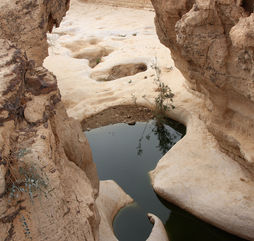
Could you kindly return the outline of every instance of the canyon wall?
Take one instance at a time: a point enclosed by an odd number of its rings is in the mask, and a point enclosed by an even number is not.
[[[69,8],[70,0],[57,0],[53,1],[47,0],[38,0],[34,1],[28,0],[22,0],[13,1],[3,0],[0,4],[1,11],[0,16],[0,38],[9,40],[16,44],[18,48],[27,54],[28,58],[35,61],[39,65],[41,65],[45,57],[48,56],[48,47],[46,35],[47,31],[51,32],[54,26],[58,27],[62,19],[66,12]]]
[[[200,114],[200,118],[204,120],[209,130],[217,139],[222,151],[239,163],[246,172],[252,177],[254,177],[254,147],[253,143],[254,131],[254,34],[253,26],[254,22],[254,16],[253,11],[254,1],[250,0],[241,1],[231,0],[191,0],[193,1],[183,0],[178,1],[172,0],[152,0],[156,13],[155,24],[156,22],[157,32],[162,43],[169,48],[176,65],[186,78],[189,88],[200,93],[204,101],[204,112]]]
[[[98,195],[99,183],[96,170],[89,145],[78,122],[68,117],[62,103],[55,76],[40,65],[47,54],[47,45],[46,32],[51,30],[54,25],[58,26],[69,5],[69,0],[35,0],[20,1],[1,1],[0,6],[1,11],[0,26],[0,154],[0,240],[16,240],[20,241],[29,239],[34,240],[98,240],[99,216],[95,202]]]
[[[167,200],[177,204],[205,221],[229,232],[249,240],[254,240],[254,195],[254,148],[253,144],[254,126],[254,74],[254,54],[253,50],[254,38],[253,25],[254,21],[253,6],[254,1],[214,0],[195,0],[191,1],[183,0],[152,0],[156,14],[155,21],[158,35],[162,43],[169,48],[177,68],[181,71],[186,80],[181,92],[182,96],[191,97],[180,100],[180,105],[176,104],[177,116],[172,112],[171,116],[184,122],[187,127],[186,136],[173,147],[159,162],[155,170],[151,172],[153,186],[156,192]],[[180,99],[176,94],[174,98],[175,103]]]

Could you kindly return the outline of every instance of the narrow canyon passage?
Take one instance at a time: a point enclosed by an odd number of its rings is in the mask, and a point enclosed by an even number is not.
[[[65,241],[233,241],[254,240],[254,41],[254,0],[61,0],[1,0],[0,5],[0,208],[0,241]]]
[[[172,89],[175,96],[177,116],[181,116],[182,103],[187,103],[187,108],[195,111],[195,104],[199,105],[199,101],[193,101],[192,96],[183,88],[185,79],[175,66],[168,49],[160,43],[156,34],[153,11],[111,7],[103,5],[87,4],[77,0],[73,0],[71,7],[60,27],[48,35],[49,49],[49,56],[43,64],[57,76],[62,99],[67,109],[68,115],[78,120],[82,123],[94,115],[100,115],[102,111],[117,106],[145,106],[152,109],[159,91],[155,81],[157,77]],[[123,210],[117,216],[114,223],[115,234],[120,241],[135,240],[139,241],[144,240],[149,236],[152,226],[146,216],[147,212],[151,212],[159,216],[163,222],[167,230],[171,241],[184,241],[188,240],[199,241],[203,240],[212,241],[216,240],[220,241],[243,240],[205,223],[188,213],[171,204],[159,199],[153,191],[148,174],[154,168],[161,157],[166,153],[169,148],[162,153],[158,151],[156,142],[157,138],[152,130],[155,124],[138,123],[135,127],[122,124],[100,128],[100,122],[94,121],[92,128],[99,127],[85,133],[93,150],[93,156],[96,163],[101,180],[113,179],[135,200],[134,204]],[[142,142],[141,155],[137,155],[139,140],[142,135],[142,130],[149,129],[153,137],[143,137]],[[156,68],[160,70],[159,78]],[[129,220],[127,224],[123,220]],[[184,187],[182,193],[186,192]],[[135,128],[140,128],[137,132]]]

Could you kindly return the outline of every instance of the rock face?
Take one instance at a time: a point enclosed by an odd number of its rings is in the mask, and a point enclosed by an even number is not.
[[[48,54],[48,46],[46,37],[46,33],[52,30],[53,26],[59,26],[62,19],[69,7],[70,0],[56,0],[52,1],[48,0],[21,0],[13,1],[3,0],[0,4],[1,13],[0,14],[0,38],[9,40],[16,44],[18,48],[27,53],[28,58],[34,60],[38,65],[42,64],[43,60]]]
[[[253,26],[254,21],[253,6],[253,1],[227,1],[223,0],[191,1],[174,1],[152,0],[153,4],[157,14],[155,20],[158,34],[162,43],[169,47],[176,64],[186,78],[191,89],[202,93],[205,99],[206,111],[201,117],[205,120],[209,129],[216,137],[221,147],[221,149],[242,165],[243,168],[252,175],[254,175],[254,170],[253,137],[254,133],[253,124],[254,117],[252,113],[254,109],[254,64],[253,60],[254,56],[253,47],[254,43]]]
[[[98,240],[98,229],[100,220],[95,201],[98,195],[99,183],[95,166],[92,160],[91,150],[78,122],[68,117],[62,104],[55,76],[39,64],[47,54],[46,32],[52,29],[54,24],[58,25],[67,10],[69,1],[60,0],[48,1],[1,1],[0,6],[1,11],[0,32],[0,160],[0,240],[78,240]]]
[[[195,0],[191,1],[183,0],[152,0],[156,14],[155,22],[160,41],[169,48],[176,65],[186,78],[190,92],[199,97],[199,103],[192,101],[188,106],[188,113],[200,112],[197,116],[193,116],[186,121],[188,131],[186,137],[169,152],[160,162],[156,169],[152,174],[154,189],[165,198],[174,202],[198,216],[226,230],[251,240],[254,240],[254,208],[253,204],[254,176],[254,146],[253,140],[254,130],[253,126],[254,122],[253,110],[254,106],[254,57],[253,46],[254,42],[253,27],[254,20],[253,7],[253,1],[215,0]],[[186,148],[182,155],[181,148]],[[191,134],[199,138],[191,138]],[[220,152],[216,149],[219,145]],[[197,150],[203,147],[202,151]]]

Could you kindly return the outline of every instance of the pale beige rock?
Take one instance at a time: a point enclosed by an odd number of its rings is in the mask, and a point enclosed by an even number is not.
[[[155,73],[153,66],[157,63],[164,71],[170,77],[170,81],[176,78],[183,79],[170,57],[167,48],[161,45],[156,35],[153,19],[155,14],[150,11],[122,8],[115,8],[108,6],[81,3],[80,1],[73,0],[69,11],[61,26],[53,31],[48,37],[50,46],[49,51],[49,55],[44,62],[44,66],[54,73],[58,79],[58,84],[62,97],[63,102],[67,110],[68,115],[80,121],[111,106],[125,104],[135,104],[135,102],[150,106],[154,103],[154,99],[156,86],[154,83]],[[116,66],[120,66],[126,74],[126,66],[135,65],[141,63],[147,64],[147,70],[134,75],[116,79],[111,81],[97,81],[94,79],[107,79],[110,75],[111,70]],[[94,49],[96,54],[98,49],[105,49],[112,52],[107,56],[101,58],[100,63],[93,68],[89,67],[88,59],[84,58],[75,58],[80,54],[90,52]]]
[[[171,117],[187,125],[187,134],[159,163],[152,175],[155,190],[163,197],[177,204],[201,218],[219,227],[243,237],[253,239],[254,216],[253,212],[254,186],[251,174],[246,170],[251,170],[253,154],[252,127],[252,100],[246,100],[246,94],[252,96],[252,87],[250,75],[238,69],[243,58],[238,56],[240,46],[244,41],[237,37],[241,24],[253,20],[240,6],[239,0],[235,5],[230,1],[218,1],[216,12],[214,1],[196,1],[196,5],[192,8],[194,1],[175,1],[155,0],[155,9],[158,14],[156,22],[160,39],[166,46],[171,46],[172,56],[188,81],[187,86],[184,78],[176,68],[166,48],[159,44],[153,25],[154,12],[110,8],[106,6],[89,4],[85,5],[77,1],[73,1],[69,12],[62,25],[49,36],[50,55],[43,64],[59,78],[59,86],[68,114],[80,121],[109,107],[135,103],[153,108],[156,87],[153,83],[155,72],[151,66],[156,62],[162,71],[161,78],[175,92],[174,103],[176,108],[169,113]],[[116,65],[140,61],[146,64],[149,69],[136,75],[105,82],[98,82],[91,78],[91,74],[107,73]],[[93,69],[88,66],[89,62],[85,59],[75,59],[74,55],[93,45],[108,48],[113,48],[113,52],[108,56],[103,57],[101,62]],[[231,79],[225,84],[220,77],[225,77],[225,62],[228,67],[230,76],[242,76],[245,80]],[[230,18],[230,25],[224,26],[219,17],[222,11],[227,22]],[[214,85],[210,78],[213,78],[213,70],[217,73]],[[244,25],[243,31],[247,33],[252,29]],[[236,46],[227,45],[230,37]],[[209,40],[210,35],[214,37],[215,41]],[[206,59],[205,49],[209,54]],[[238,21],[241,16],[244,20]],[[239,159],[233,160],[240,155]],[[233,85],[234,91],[230,89]]]
[[[230,34],[231,39],[234,46],[240,48],[249,47],[253,47],[254,45],[253,40],[254,36],[254,32],[252,27],[254,23],[254,14],[252,13],[249,17],[245,18],[241,18],[237,24],[231,29]],[[252,77],[254,76],[253,74]]]
[[[101,217],[101,221],[99,227],[99,240],[102,241],[117,241],[117,238],[115,237],[112,225],[115,216],[120,209],[129,204],[133,202],[133,200],[129,195],[125,194],[123,190],[113,181],[109,180],[105,181],[100,181],[100,190],[99,195],[96,201],[97,206]]]
[[[34,60],[39,66],[43,60],[48,54],[48,47],[46,39],[46,33],[52,30],[53,26],[59,26],[59,25],[69,6],[69,0],[56,0],[52,1],[36,0],[25,0],[19,1],[12,0],[8,1],[1,1],[0,6],[1,10],[0,19],[0,38],[8,39],[14,43],[17,44],[18,48],[27,53],[28,58]]]
[[[248,239],[252,239],[254,232],[253,226],[254,220],[254,208],[253,203],[254,197],[253,193],[254,189],[252,179],[241,168],[237,162],[233,162],[228,156],[220,152],[218,144],[212,135],[207,131],[206,127],[202,121],[193,118],[188,124],[188,130],[187,135],[168,152],[159,162],[155,170],[151,172],[153,182],[153,186],[156,192],[165,199],[170,201],[189,211],[195,215],[212,224],[230,232]]]
[[[169,241],[166,230],[165,229],[163,224],[160,219],[156,216],[150,213],[148,215],[150,222],[154,224],[154,226],[150,235],[147,241]]]
[[[254,105],[253,100],[254,89],[253,80],[253,36],[253,1],[235,1],[231,0],[209,1],[179,1],[176,6],[174,0],[152,0],[156,14],[156,27],[161,42],[170,48],[172,56],[177,66],[186,78],[188,86],[200,96],[202,105],[198,110],[193,102],[184,106],[193,117],[187,123],[188,132],[185,138],[170,151],[159,163],[156,169],[152,173],[155,190],[167,199],[176,203],[207,221],[219,227],[248,239],[254,239],[254,206],[252,202],[254,189],[253,124],[254,119],[253,112]]]
[[[96,201],[97,206],[101,217],[101,221],[99,227],[99,241],[116,241],[119,240],[115,237],[112,225],[114,218],[119,210],[124,207],[132,203],[134,200],[121,189],[115,182],[111,180],[105,181],[100,181],[100,190],[99,195]],[[168,237],[163,224],[159,218],[152,214],[148,214],[149,219],[154,226],[150,235],[147,241],[168,241]]]
[[[95,164],[92,158],[92,153],[88,142],[81,128],[80,123],[72,118],[69,118],[62,103],[59,103],[56,109],[56,114],[54,117],[53,121],[56,133],[61,142],[64,152],[67,157],[69,161],[73,162],[85,172],[90,181],[94,191],[94,196],[97,197],[99,189],[99,181]]]
[[[26,104],[26,107],[24,111],[24,116],[27,121],[31,123],[35,123],[43,119],[43,115],[45,110],[45,107],[48,101],[48,96],[34,96],[33,99]]]
[[[172,54],[177,66],[182,72],[188,81],[189,86],[194,90],[201,92],[205,97],[207,110],[201,117],[206,120],[209,129],[218,139],[222,149],[250,172],[254,172],[253,159],[247,150],[251,151],[253,147],[251,139],[253,135],[252,127],[254,118],[252,113],[254,107],[252,98],[254,93],[253,76],[252,50],[250,49],[253,43],[251,23],[253,26],[253,14],[249,16],[249,7],[253,1],[244,1],[242,5],[233,1],[218,1],[216,5],[214,1],[192,1],[189,6],[184,4],[185,1],[178,1],[182,3],[180,14],[176,16],[180,9],[174,6],[174,1],[167,1],[166,9],[163,7],[166,1],[159,1],[153,0],[155,9],[158,14],[156,20],[158,33],[162,42],[167,46],[171,48]],[[246,149],[246,144],[252,147]],[[169,16],[167,8],[171,11]]]

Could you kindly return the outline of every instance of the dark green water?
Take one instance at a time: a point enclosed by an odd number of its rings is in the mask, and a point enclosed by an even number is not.
[[[159,198],[155,193],[152,188],[148,174],[149,171],[155,168],[158,161],[172,146],[184,136],[185,132],[185,127],[179,123],[169,120],[169,125],[160,125],[153,121],[146,123],[139,122],[132,126],[125,124],[119,124],[111,125],[95,129],[85,132],[92,149],[94,160],[96,164],[100,180],[114,179],[135,201],[135,203],[121,210],[114,220],[114,231],[117,237],[121,241],[143,241],[147,239],[151,232],[152,226],[147,217],[148,212],[155,214],[163,221],[171,241],[238,241],[243,240],[216,228],[200,220],[192,215],[173,205]]]

